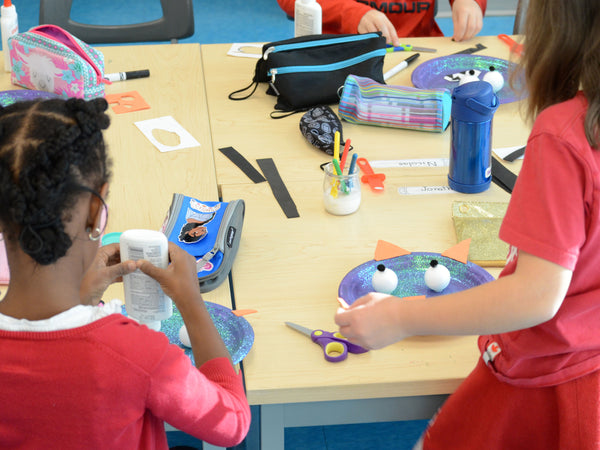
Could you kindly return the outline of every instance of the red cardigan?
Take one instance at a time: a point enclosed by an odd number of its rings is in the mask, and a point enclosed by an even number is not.
[[[40,332],[0,331],[0,448],[89,449],[168,449],[163,421],[206,442],[225,447],[237,445],[246,435],[250,422],[250,414],[241,379],[226,358],[212,359],[197,370],[180,348],[170,344],[164,334],[152,331],[119,314],[113,314],[84,326],[60,331]]]
[[[322,8],[322,33],[327,34],[357,34],[358,25],[364,14],[373,8],[384,12],[396,28],[399,37],[417,37],[440,36],[444,35],[435,21],[434,12],[434,2],[440,0],[415,0],[387,1],[377,0],[373,1],[361,0],[318,0]],[[277,0],[280,6],[289,16],[293,17],[295,0]],[[487,0],[476,0],[485,15]],[[451,5],[455,0],[449,0]]]

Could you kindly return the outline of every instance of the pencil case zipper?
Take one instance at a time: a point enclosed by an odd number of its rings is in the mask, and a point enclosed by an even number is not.
[[[102,83],[111,84],[110,81],[104,79],[102,72],[95,62],[79,44],[73,39],[70,36],[63,33],[61,28],[50,25],[44,25],[31,29],[30,33],[38,35],[45,38],[59,43],[71,50],[77,55],[87,62],[93,69],[96,74],[97,82]],[[55,31],[58,35],[51,34],[37,29],[43,27]]]
[[[297,50],[302,49],[341,44],[352,42],[357,42],[380,37],[378,33],[367,33],[365,34],[347,36],[336,38],[315,40],[295,43],[291,44],[284,44],[267,48],[264,53],[263,57],[266,61],[271,53]]]
[[[276,75],[280,75],[294,73],[303,73],[328,72],[343,69],[380,56],[385,56],[386,52],[385,48],[376,50],[348,59],[334,63],[320,65],[288,66],[269,69],[268,76],[271,76],[271,83],[275,83]]]

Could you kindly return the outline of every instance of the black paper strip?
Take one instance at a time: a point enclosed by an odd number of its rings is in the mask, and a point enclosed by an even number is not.
[[[492,181],[500,187],[510,194],[513,191],[515,183],[517,179],[517,175],[516,175],[508,169],[499,161],[496,158],[492,157]]]
[[[524,154],[526,147],[526,145],[515,150],[503,158],[505,161],[512,162],[518,158],[524,155]]]
[[[272,158],[266,158],[264,159],[257,159],[257,163],[265,176],[275,197],[285,214],[287,218],[293,218],[300,217],[297,208],[286,187],[278,171]]]
[[[483,44],[479,43],[474,47],[471,47],[455,53],[453,54],[471,54],[487,48]]]
[[[220,151],[248,176],[254,183],[258,183],[266,181],[259,171],[254,168],[248,160],[235,149],[232,147],[227,147],[225,148],[219,148],[219,152]]]

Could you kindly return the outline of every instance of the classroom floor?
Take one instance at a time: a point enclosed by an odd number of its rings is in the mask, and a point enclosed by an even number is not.
[[[182,43],[197,42],[203,44],[237,42],[268,42],[293,37],[293,24],[280,9],[275,0],[194,0],[195,33],[192,37],[181,40]],[[289,428],[285,432],[285,450],[376,450],[392,448],[399,450],[410,450],[425,428],[427,421],[417,421]],[[126,2],[119,0],[73,0],[72,19],[84,23],[115,25],[153,20],[161,16],[159,0],[130,0]],[[39,0],[12,0],[18,11],[20,32],[39,24]],[[483,35],[512,34],[514,16],[487,16],[484,21]],[[168,432],[170,446],[182,446],[201,447],[199,441],[179,432]],[[445,35],[452,35],[452,22],[450,18],[439,18],[438,22]]]

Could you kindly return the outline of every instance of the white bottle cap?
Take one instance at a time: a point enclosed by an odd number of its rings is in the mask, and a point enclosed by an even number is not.
[[[143,321],[145,322],[140,321],[141,324],[145,325],[149,328],[155,331],[160,331],[162,322],[160,321]]]

